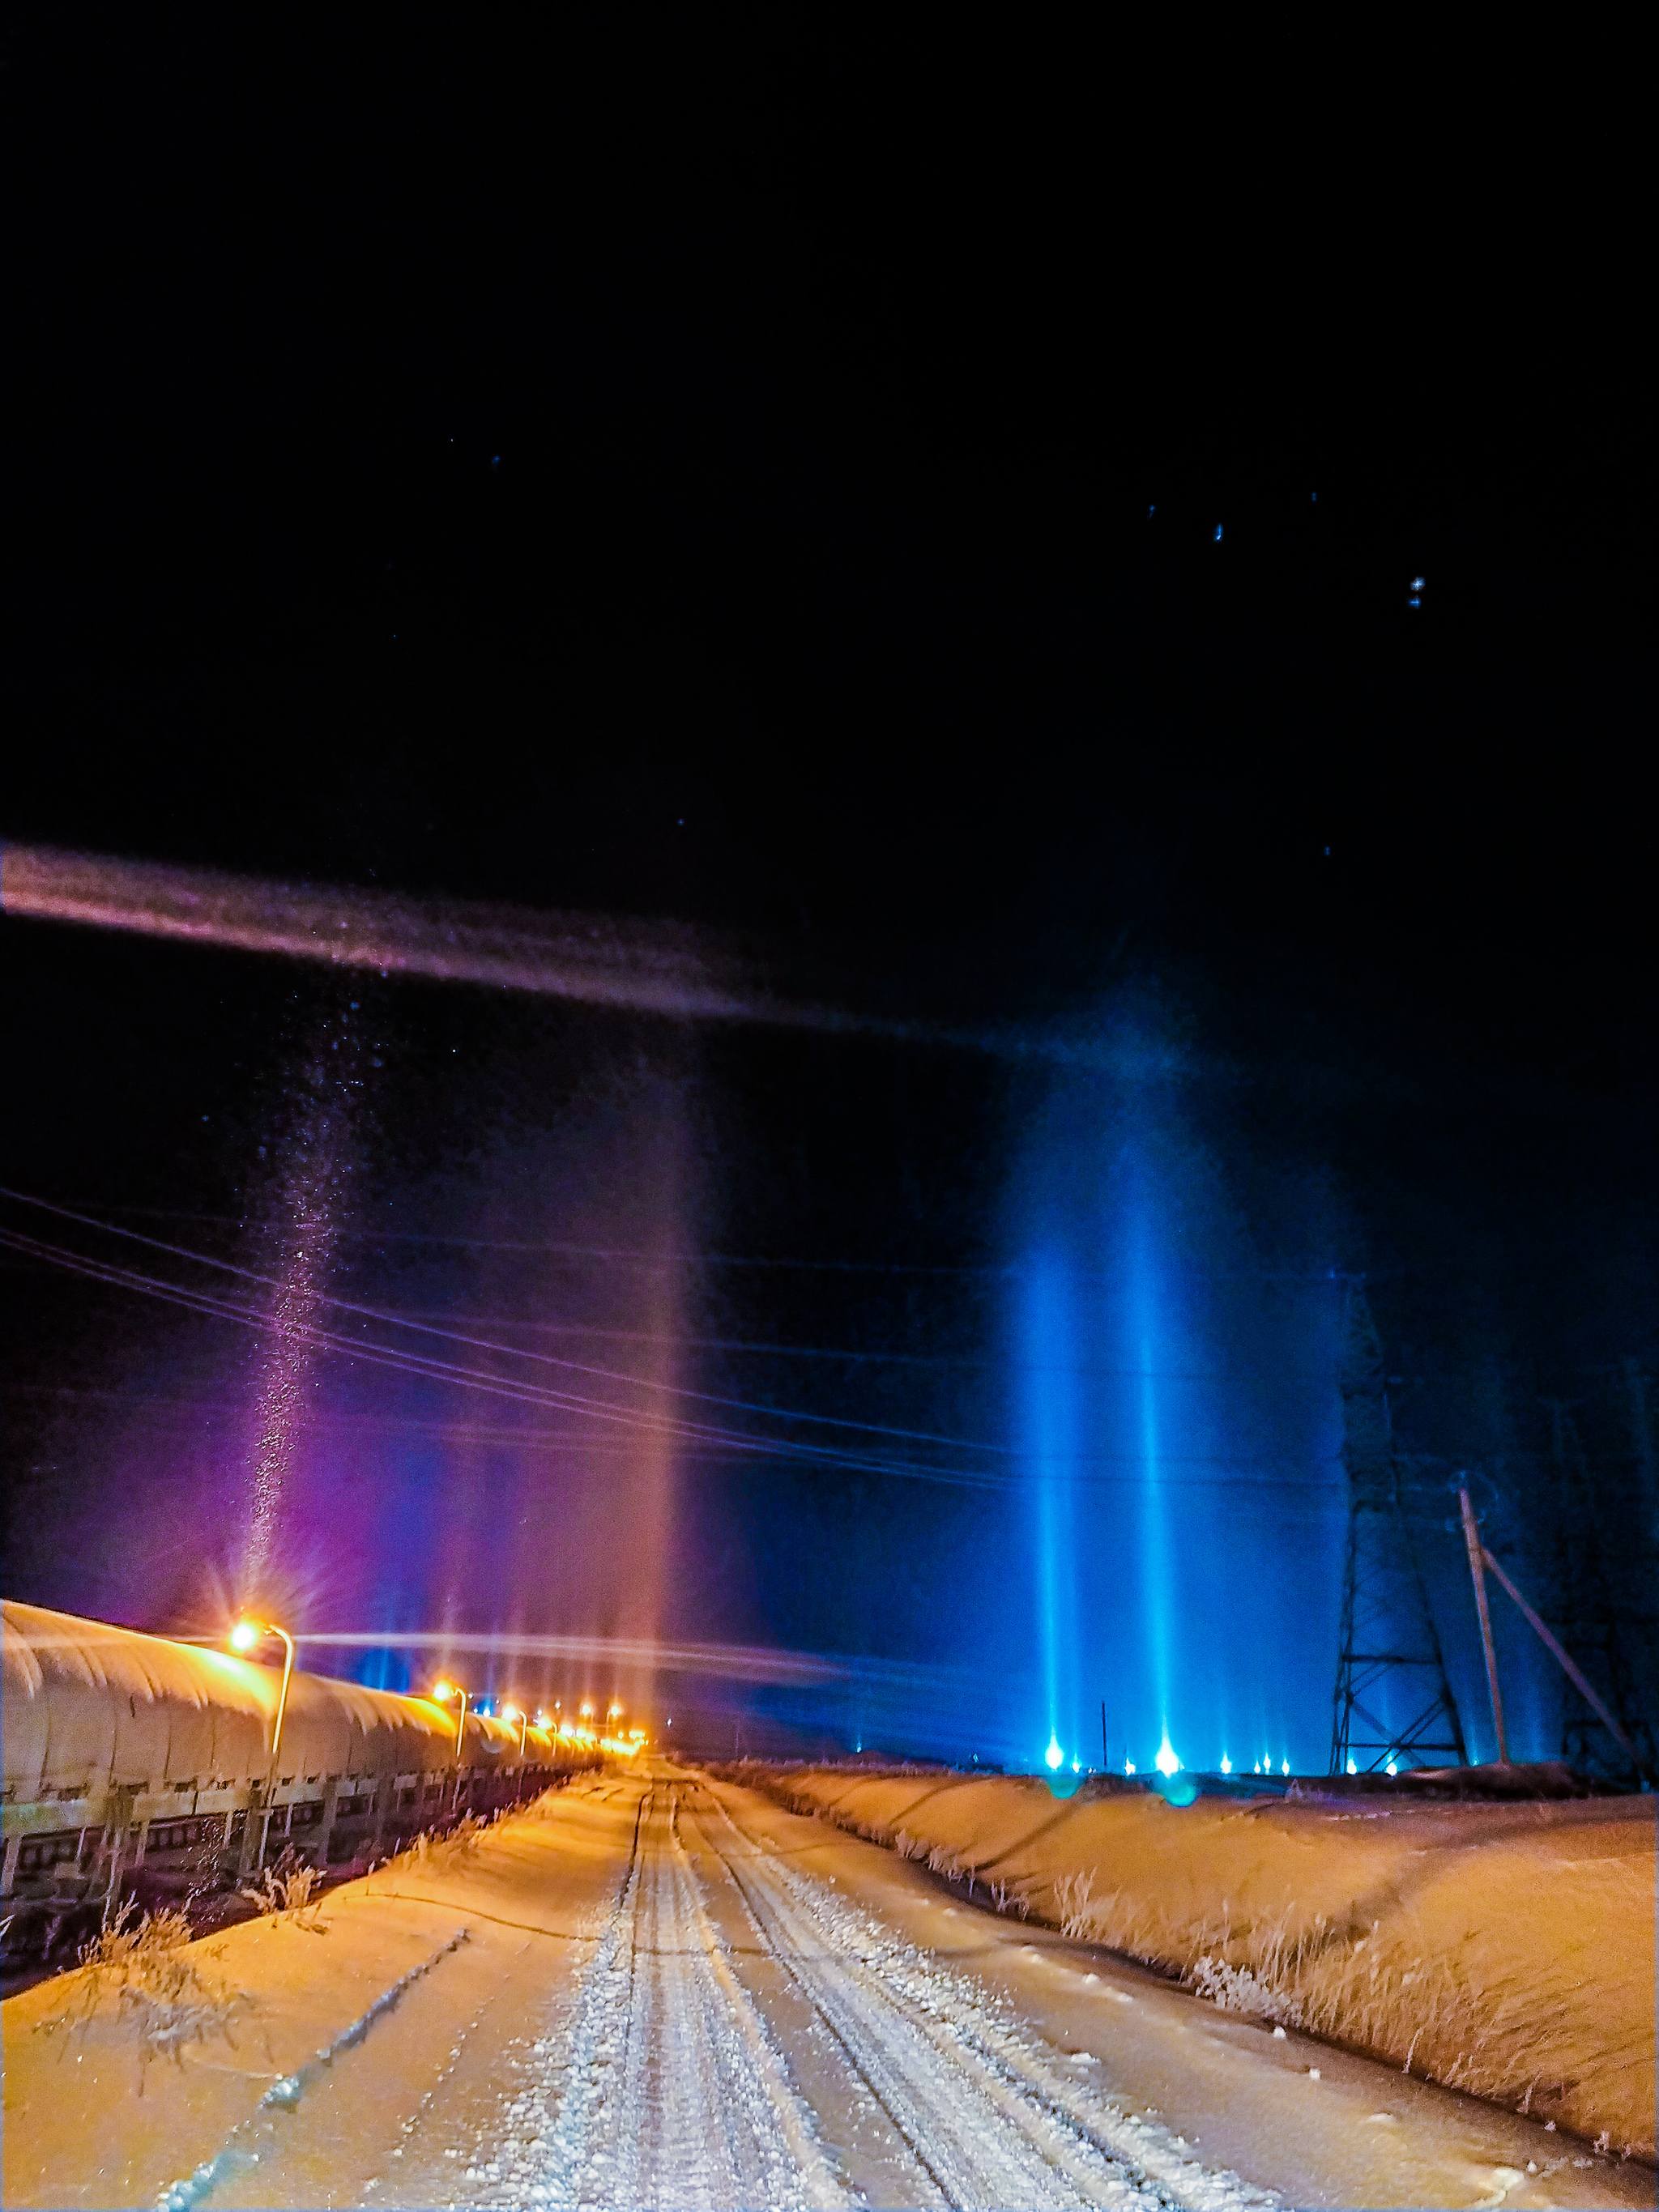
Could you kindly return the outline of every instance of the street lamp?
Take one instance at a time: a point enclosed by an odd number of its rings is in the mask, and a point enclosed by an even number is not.
[[[434,1703],[446,1704],[453,1699],[459,1698],[459,1705],[455,1747],[455,1753],[458,1767],[463,1746],[465,1720],[468,1706],[469,1693],[465,1688],[441,1680],[434,1686],[430,1694]]]
[[[431,1695],[434,1702],[445,1704],[454,1698],[459,1701],[455,1749],[456,1778],[453,1801],[458,1808],[461,1784],[461,1759],[463,1747],[465,1723],[468,1706],[469,1693],[465,1687],[450,1684],[446,1679],[434,1685]]]
[[[271,1735],[270,1759],[274,1770],[278,1754],[289,1691],[295,1662],[295,1643],[289,1633],[279,1624],[258,1622],[244,1617],[231,1630],[228,1639],[233,1649],[245,1656],[267,1637],[279,1638],[284,1647],[285,1657]]]
[[[530,1723],[528,1711],[509,1703],[502,1706],[501,1717],[509,1723],[517,1720],[520,1725],[519,1770],[515,1785],[515,1803],[521,1797],[524,1771],[526,1742]]]

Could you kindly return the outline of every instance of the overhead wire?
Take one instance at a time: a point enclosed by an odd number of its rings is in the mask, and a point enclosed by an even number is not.
[[[733,1410],[913,1442],[1005,1455],[1013,1448],[1002,1444],[774,1406],[655,1381],[471,1334],[402,1316],[396,1311],[336,1297],[319,1291],[312,1293],[312,1303],[468,1346],[593,1378]],[[119,1226],[1,1186],[0,1195],[90,1228],[274,1290],[283,1288],[280,1279]]]
[[[1012,1486],[1021,1478],[854,1453],[784,1438],[763,1437],[514,1380],[392,1346],[377,1345],[307,1322],[291,1320],[281,1323],[250,1307],[58,1247],[12,1230],[0,1228],[0,1246],[84,1278],[264,1333],[280,1334],[411,1377],[475,1390],[502,1400],[644,1431],[701,1455],[769,1458],[804,1467],[870,1473],[949,1486],[999,1490]],[[1167,1455],[1164,1462],[1239,1465],[1237,1456]],[[1324,1488],[1320,1483],[1296,1484],[1278,1477],[1262,1480],[1261,1488]],[[1221,1479],[1164,1477],[1164,1480],[1218,1487]],[[541,1442],[512,1431],[489,1440],[501,1443]],[[1073,1475],[1056,1468],[1057,1479],[1085,1482],[1114,1479]],[[593,1449],[593,1439],[577,1438],[581,1449]],[[544,1441],[565,1443],[574,1440],[557,1436]],[[1085,1455],[1095,1464],[1106,1455]]]
[[[616,1406],[610,1401],[501,1376],[428,1355],[352,1338],[309,1322],[289,1320],[278,1323],[256,1310],[210,1293],[197,1291],[54,1246],[10,1230],[0,1229],[0,1244],[94,1279],[132,1290],[191,1310],[340,1352],[369,1364],[389,1366],[426,1379],[455,1382],[523,1403],[543,1406],[670,1435],[682,1433],[745,1449],[763,1443],[768,1449],[805,1457],[840,1457],[828,1449],[788,1439],[757,1439],[750,1435],[647,1410]]]

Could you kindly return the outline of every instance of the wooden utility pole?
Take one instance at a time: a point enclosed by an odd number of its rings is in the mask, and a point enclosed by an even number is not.
[[[1459,1484],[1460,1506],[1480,1628],[1500,1765],[1509,1764],[1502,1699],[1492,1638],[1484,1571],[1484,1553],[1467,1484]]]

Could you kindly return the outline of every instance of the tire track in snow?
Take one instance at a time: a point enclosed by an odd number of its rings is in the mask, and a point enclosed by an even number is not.
[[[501,2140],[484,2169],[470,2169],[466,2179],[485,2182],[472,2201],[501,2207],[684,2205],[691,2212],[764,2203],[797,2212],[829,2212],[848,2201],[817,2144],[767,2029],[727,1962],[678,1837],[675,1797],[653,1790],[641,1795],[629,1870],[585,1976],[567,2033],[546,2034],[532,2047],[526,2085],[501,2110]]]
[[[1018,2028],[1006,2008],[964,1976],[939,1966],[835,1890],[787,1867],[743,1833],[716,1799],[699,1801],[699,1829],[731,1876],[759,1938],[825,2023],[853,2068],[910,2148],[922,2182],[951,2204],[1101,2205],[1141,2212],[1154,2204],[1183,2208],[1183,2212],[1238,2212],[1273,2204],[1272,2196],[1186,2155],[1170,2131],[1082,2094],[1050,2051]],[[717,1844],[702,1810],[706,1801],[729,1841]]]

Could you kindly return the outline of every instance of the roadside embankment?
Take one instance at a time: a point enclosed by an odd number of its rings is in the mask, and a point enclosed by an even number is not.
[[[1178,1810],[1152,1792],[1055,1798],[1040,1778],[742,1765],[716,1770],[786,1804],[923,1861],[989,1909],[1020,1913],[1178,1977],[1218,2004],[1300,2028],[1449,2086],[1534,2114],[1620,2153],[1655,2160],[1656,1797],[1499,1805],[1204,1799]]]
[[[9,2208],[216,2207],[451,2202],[465,2161],[450,2169],[448,2195],[399,2195],[400,2179],[427,2144],[428,2165],[454,2159],[458,2051],[490,2051],[495,2070],[507,2070],[500,2043],[477,2033],[480,2017],[512,2027],[548,2001],[592,1954],[591,1918],[611,1898],[628,1857],[638,1792],[606,1778],[550,1793],[493,1826],[422,1839],[372,1874],[195,1942],[180,1913],[115,1916],[76,1966],[0,2003],[0,2202]]]

